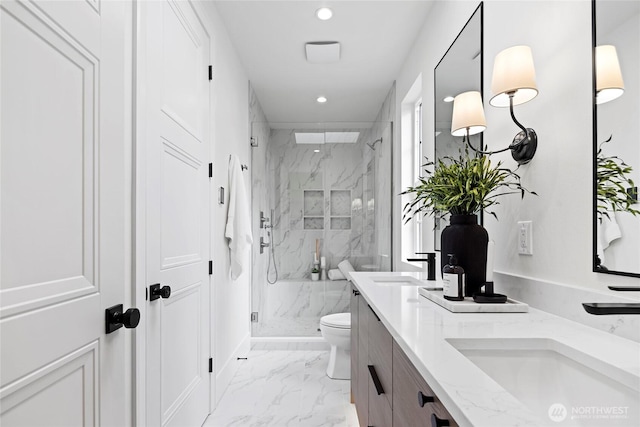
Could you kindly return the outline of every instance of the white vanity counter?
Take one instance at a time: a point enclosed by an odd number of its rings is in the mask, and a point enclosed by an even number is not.
[[[636,390],[631,394],[634,400],[640,387],[640,344],[530,307],[527,313],[453,313],[418,294],[418,285],[381,283],[380,277],[406,276],[420,278],[418,273],[356,272],[350,274],[355,285],[367,302],[380,317],[381,321],[460,426],[515,426],[592,425],[592,426],[622,425],[639,426],[640,403],[621,398],[605,403],[599,396],[603,390],[589,389],[589,381],[582,383],[579,377],[580,371],[599,376],[598,371],[627,384],[625,390]],[[536,368],[545,374],[539,378],[528,377],[521,372],[512,375],[514,357],[503,365],[506,377],[496,380],[500,375],[491,375],[491,354],[500,357],[500,348],[515,349],[516,368],[518,363],[538,365],[536,353],[541,355],[540,365],[528,370],[534,373]],[[544,352],[539,348],[560,349],[562,354],[594,368],[597,372],[592,372],[570,361],[568,372],[548,372],[557,365],[544,365]],[[564,401],[544,401],[550,397],[545,393],[546,375],[556,379],[568,373],[567,397]],[[559,403],[564,405],[567,412],[567,419],[560,423],[552,421],[547,412],[552,404]],[[480,351],[487,346],[497,346],[498,351],[479,353],[472,348],[480,343]],[[506,389],[514,384],[524,390]],[[613,380],[610,381],[614,389],[619,384]],[[617,394],[608,390],[606,394],[609,397]],[[525,355],[520,361],[516,355]],[[467,355],[455,348],[464,349]],[[600,411],[597,419],[594,411]],[[432,286],[434,282],[423,283]],[[572,414],[578,418],[571,420]]]

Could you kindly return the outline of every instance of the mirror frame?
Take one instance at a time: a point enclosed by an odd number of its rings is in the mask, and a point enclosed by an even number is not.
[[[433,76],[434,84],[434,97],[433,101],[434,109],[434,133],[433,156],[434,162],[438,161],[437,155],[435,130],[437,127],[437,105],[438,101],[436,97],[437,91],[437,86],[436,73],[437,69],[446,57],[476,14],[479,12],[480,26],[480,71],[479,82],[480,92],[484,105],[484,6],[484,2],[480,1],[478,5],[472,13],[434,68]],[[436,252],[441,250],[436,248],[438,247],[438,240],[439,236],[435,227],[436,223],[433,230],[434,248]],[[480,211],[478,215],[479,224],[483,226],[484,220],[484,211]],[[484,147],[484,131],[478,134],[480,141],[480,147]]]
[[[592,137],[593,141],[592,170],[592,190],[593,194],[592,203],[592,221],[593,225],[592,234],[592,271],[598,273],[614,275],[640,278],[640,273],[636,273],[612,270],[605,271],[597,270],[596,267],[598,222],[597,215],[597,158],[598,146],[597,123],[596,86],[595,51],[597,44],[597,30],[596,7],[596,0],[591,0],[592,48]]]

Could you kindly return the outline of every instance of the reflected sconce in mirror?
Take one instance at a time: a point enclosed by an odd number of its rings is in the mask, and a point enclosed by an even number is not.
[[[466,137],[466,142],[474,151],[478,151],[471,144],[469,136],[483,132],[486,128],[486,123],[481,95],[479,91],[469,91],[457,95],[454,100],[451,129],[452,136],[461,136]]]
[[[602,104],[613,100],[621,96],[624,91],[624,85],[621,71],[615,46],[609,45],[603,45],[595,48],[596,85],[596,104]]]
[[[495,57],[491,86],[494,96],[490,99],[490,104],[496,107],[509,107],[512,120],[521,130],[514,138],[510,146],[505,149],[482,154],[491,154],[511,150],[512,157],[520,164],[526,164],[533,158],[537,148],[537,136],[533,128],[526,128],[514,117],[513,106],[525,103],[536,97],[538,93],[535,77],[535,71],[531,49],[527,46],[515,46],[502,51]]]

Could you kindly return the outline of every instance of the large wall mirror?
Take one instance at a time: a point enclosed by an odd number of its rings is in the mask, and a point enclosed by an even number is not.
[[[434,70],[435,118],[435,157],[436,161],[447,156],[458,156],[459,150],[463,148],[462,139],[451,135],[451,124],[453,108],[453,99],[456,95],[468,91],[483,91],[483,2],[477,8],[444,55]],[[448,224],[448,217],[439,220],[436,219],[434,234],[436,250],[440,250],[440,233]],[[471,136],[471,142],[476,147],[482,147],[482,133]]]
[[[640,1],[596,0],[592,2],[593,22],[594,76],[594,172],[594,271],[636,277],[640,277],[640,215],[634,215],[631,210],[640,211],[640,206],[637,202],[637,186],[640,181]]]

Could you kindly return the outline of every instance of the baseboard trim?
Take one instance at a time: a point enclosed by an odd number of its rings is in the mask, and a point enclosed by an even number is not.
[[[325,341],[323,337],[251,337],[251,350],[304,350],[308,351],[329,350],[330,348],[329,344]]]

